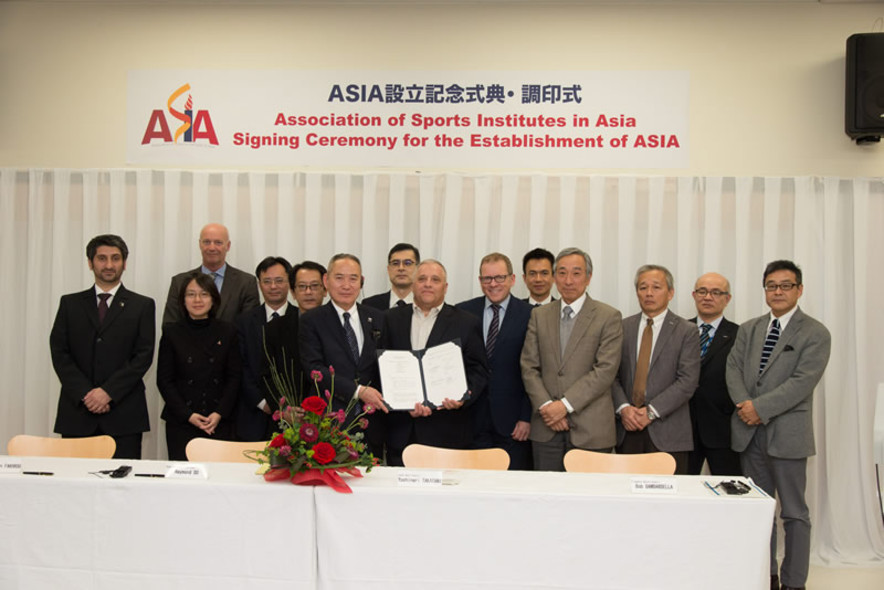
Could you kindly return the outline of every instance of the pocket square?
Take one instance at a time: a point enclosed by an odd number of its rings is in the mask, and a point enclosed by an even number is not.
[[[794,350],[793,346],[789,345],[786,345],[784,348],[784,352],[792,351]]]

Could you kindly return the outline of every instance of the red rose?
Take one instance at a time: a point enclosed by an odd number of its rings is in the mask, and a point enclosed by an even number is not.
[[[284,435],[280,433],[275,436],[272,440],[269,445],[270,447],[277,448],[281,447],[286,444],[286,441]]]
[[[302,408],[307,411],[319,415],[323,414],[327,406],[327,402],[318,396],[311,396],[304,399],[301,405]]]
[[[314,453],[313,458],[317,463],[322,465],[330,463],[336,456],[336,452],[331,444],[325,442],[321,442],[314,445],[313,450]]]
[[[315,425],[307,423],[302,425],[299,430],[300,439],[306,442],[313,442],[317,440],[319,435],[318,429]]]

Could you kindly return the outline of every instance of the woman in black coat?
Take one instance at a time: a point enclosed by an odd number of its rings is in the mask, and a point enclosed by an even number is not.
[[[185,283],[179,293],[179,303],[184,311],[184,319],[164,327],[159,349],[157,368],[157,384],[165,403],[161,416],[166,422],[166,436],[169,459],[179,461],[187,460],[185,449],[188,442],[196,437],[208,437],[224,440],[234,440],[234,415],[241,377],[241,362],[235,327],[230,323],[213,318],[220,303],[220,295],[211,276],[197,271]]]

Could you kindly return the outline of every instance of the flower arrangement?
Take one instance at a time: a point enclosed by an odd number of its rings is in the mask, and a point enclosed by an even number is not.
[[[358,477],[362,476],[357,467],[364,467],[369,471],[380,462],[367,450],[363,431],[368,425],[367,415],[373,413],[373,408],[367,407],[347,424],[347,417],[358,403],[356,399],[351,400],[346,409],[332,411],[331,401],[334,394],[334,368],[330,367],[331,387],[320,394],[320,384],[324,375],[319,371],[313,371],[310,376],[316,392],[300,401],[288,371],[281,375],[271,360],[271,376],[275,390],[280,393],[280,409],[273,413],[273,419],[278,422],[279,431],[274,433],[270,441],[262,451],[246,451],[247,456],[269,467],[264,474],[265,481],[289,479],[295,484],[308,485],[325,484],[340,492],[349,493],[351,488],[339,477],[341,472]]]

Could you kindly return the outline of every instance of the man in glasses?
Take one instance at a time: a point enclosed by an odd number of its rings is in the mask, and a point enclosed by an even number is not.
[[[692,295],[697,309],[697,316],[691,320],[699,329],[701,364],[699,385],[690,401],[694,447],[688,457],[688,474],[700,475],[704,461],[708,463],[710,472],[715,475],[742,475],[739,455],[730,448],[730,421],[735,408],[728,393],[726,381],[726,367],[727,357],[735,342],[738,325],[727,320],[723,314],[731,299],[729,280],[717,273],[707,273],[697,279]]]
[[[326,274],[326,267],[316,262],[308,260],[294,266],[289,276],[289,285],[296,303],[300,314],[323,304],[326,294],[326,290],[323,281]]]
[[[377,309],[384,311],[393,307],[410,305],[413,301],[412,290],[417,266],[420,262],[420,253],[416,247],[408,243],[398,243],[392,247],[388,254],[388,264],[387,268],[391,287],[390,291],[369,297],[363,300],[362,304]]]
[[[298,311],[288,303],[290,264],[284,257],[267,257],[258,264],[255,272],[264,303],[240,315],[236,322],[243,365],[242,389],[237,404],[237,439],[244,441],[262,441],[268,439],[274,427],[270,414],[278,407],[279,393],[269,389],[270,367],[267,354],[274,358],[279,369],[292,364],[298,368]]]
[[[831,343],[830,333],[824,325],[804,313],[797,304],[803,293],[802,272],[791,260],[777,260],[767,265],[763,277],[763,287],[770,312],[741,325],[727,363],[727,382],[730,395],[737,409],[732,419],[732,448],[741,453],[742,470],[771,496],[778,495],[785,534],[785,556],[778,576],[775,525],[772,529],[770,547],[771,589],[777,588],[781,580],[783,589],[803,588],[808,574],[811,526],[805,497],[807,457],[815,454],[812,414],[813,394],[828,362]]]
[[[510,455],[510,470],[530,470],[532,465],[530,441],[529,443],[531,406],[521,378],[520,356],[532,308],[529,304],[510,295],[515,281],[512,264],[507,256],[497,252],[486,255],[480,262],[479,282],[484,295],[461,303],[456,306],[482,320],[483,336],[491,374],[486,395],[477,399],[473,412],[473,447],[478,448],[503,448]]]

